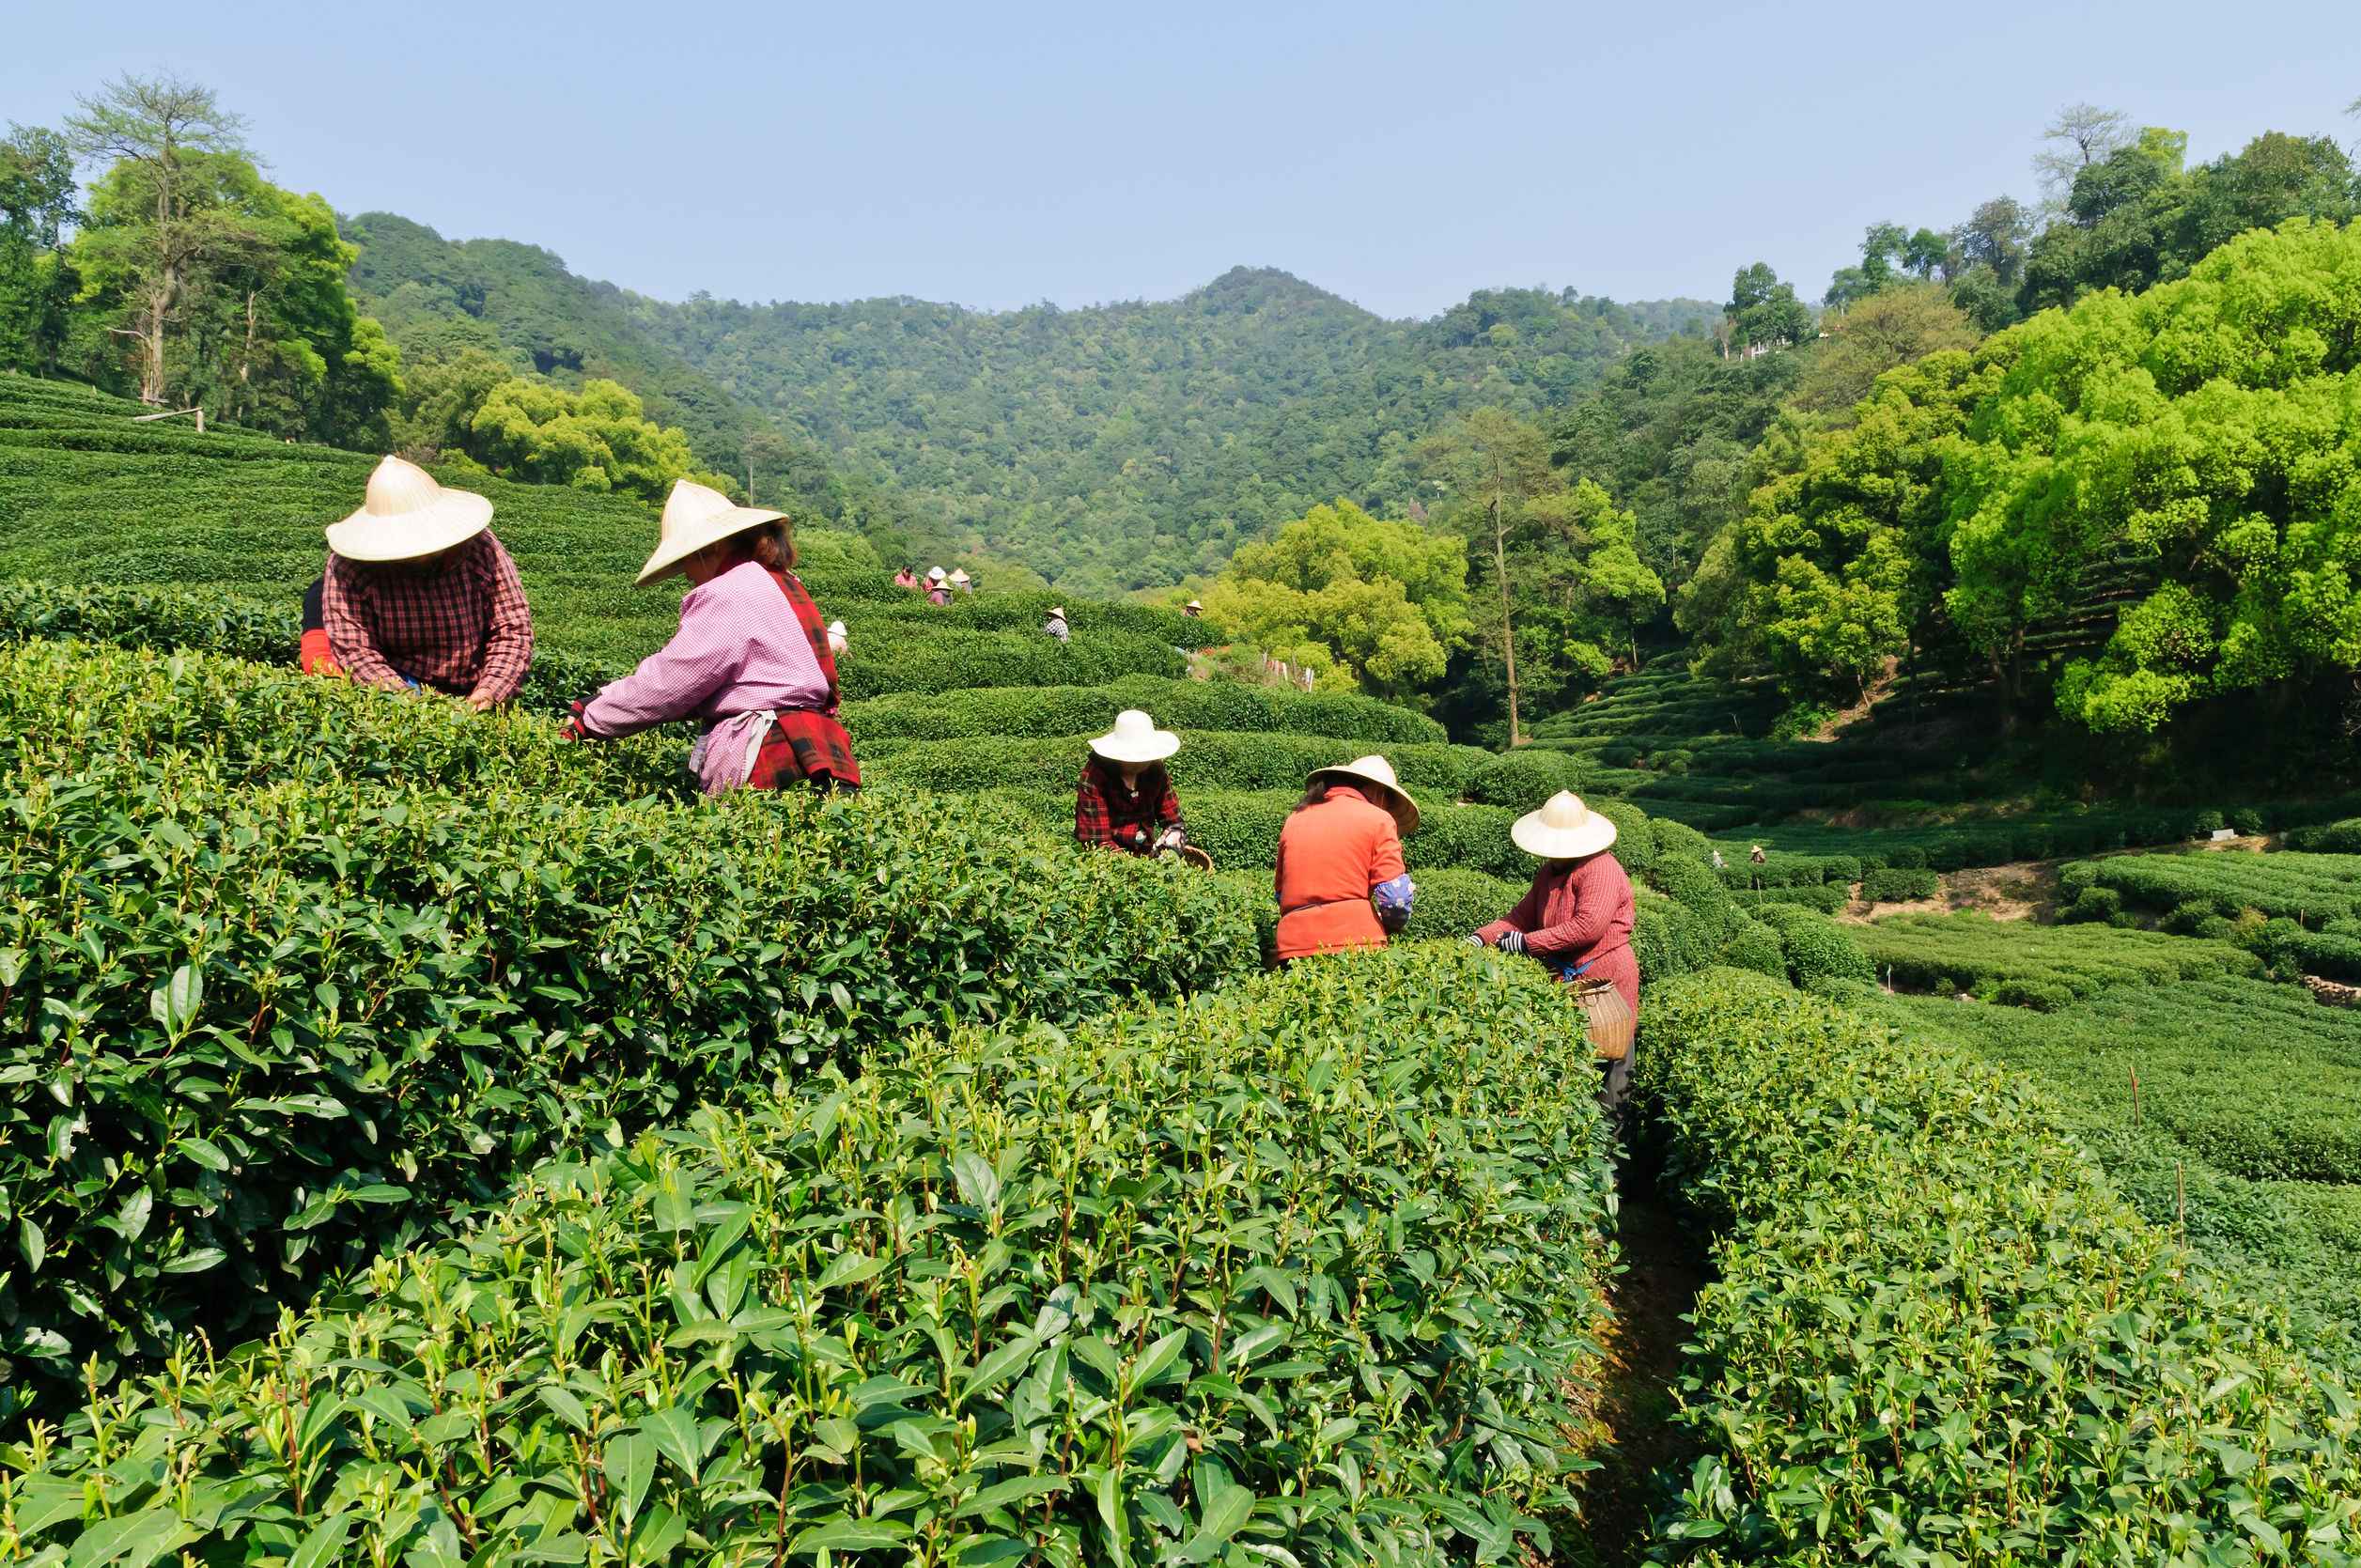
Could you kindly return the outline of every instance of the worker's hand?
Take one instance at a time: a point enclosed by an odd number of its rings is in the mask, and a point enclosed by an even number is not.
[[[1181,829],[1174,828],[1168,830],[1157,839],[1156,847],[1160,851],[1176,851],[1183,846],[1184,836]]]
[[[1467,945],[1482,949],[1486,945],[1482,936],[1475,934],[1470,934],[1463,939]]]
[[[1526,933],[1513,929],[1500,936],[1498,944],[1499,950],[1506,953],[1521,955],[1526,952]]]
[[[570,715],[564,731],[565,737],[574,740],[585,740],[593,737],[587,730],[582,719],[585,704],[578,701],[570,705]]]
[[[484,696],[471,696],[467,701],[469,706],[474,712],[486,712],[495,705],[493,699]]]

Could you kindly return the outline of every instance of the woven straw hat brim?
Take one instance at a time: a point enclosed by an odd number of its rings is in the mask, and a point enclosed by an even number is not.
[[[1520,848],[1544,860],[1580,859],[1605,850],[1614,843],[1619,833],[1614,822],[1594,811],[1584,825],[1572,829],[1554,829],[1544,825],[1539,810],[1520,817],[1511,828],[1512,841]]]
[[[440,499],[429,506],[399,514],[373,516],[365,505],[341,521],[325,528],[326,543],[335,554],[352,562],[374,563],[410,560],[447,551],[489,528],[495,509],[490,499],[472,492],[446,489]]]
[[[713,544],[746,530],[770,521],[784,520],[785,514],[766,509],[737,507],[702,520],[671,539],[660,542],[636,578],[634,586],[644,586],[664,580],[679,571],[686,558]]]
[[[1115,736],[1093,737],[1089,742],[1090,749],[1100,757],[1112,762],[1146,763],[1164,760],[1175,753],[1181,745],[1181,737],[1173,732],[1158,730],[1154,732],[1137,751],[1121,748]]]
[[[1400,832],[1406,836],[1417,830],[1421,820],[1420,810],[1416,802],[1396,785],[1374,775],[1360,771],[1346,764],[1313,770],[1306,783],[1326,778],[1376,790],[1381,798],[1380,802],[1395,819]]]

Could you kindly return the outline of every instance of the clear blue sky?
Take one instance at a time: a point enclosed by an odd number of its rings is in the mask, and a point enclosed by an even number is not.
[[[1061,6],[520,5],[116,4],[104,8],[10,0],[0,6],[0,117],[51,125],[108,74],[171,70],[210,84],[246,115],[281,183],[321,193],[341,210],[394,210],[455,237],[501,236],[546,245],[578,272],[660,297],[827,300],[901,293],[989,308],[1175,296],[1238,263],[1279,266],[1389,316],[1431,316],[1481,286],[1541,283],[1622,298],[1724,297],[1735,267],[1764,258],[1815,298],[1873,220],[1947,227],[1994,194],[2035,194],[2027,166],[2041,125],[2061,101],[2088,99],[2190,133],[2193,159],[2234,149],[2262,129],[2356,137],[2343,108],[2361,95],[2361,5],[1998,4],[1970,8],[1455,4]]]

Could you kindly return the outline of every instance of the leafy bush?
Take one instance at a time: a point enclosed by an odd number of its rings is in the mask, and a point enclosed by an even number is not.
[[[1894,903],[1917,901],[1936,897],[1941,890],[1940,874],[1929,869],[1906,869],[1898,867],[1865,872],[1861,880],[1861,898],[1872,903]]]
[[[1533,1512],[1563,1508],[1573,1467],[1565,1402],[1593,1375],[1610,1192],[1578,1014],[1536,967],[1433,944],[1299,966],[1219,999],[1058,1031],[916,1036],[849,1081],[815,1075],[741,1110],[704,1110],[677,1132],[551,1162],[456,1247],[378,1261],[358,1288],[214,1372],[182,1360],[149,1383],[94,1400],[72,1441],[28,1459],[12,1519],[19,1540],[98,1559],[112,1542],[171,1538],[203,1560],[259,1552],[313,1562],[471,1560],[665,1562],[685,1542],[722,1559],[1008,1560],[1037,1548],[1058,1562],[1209,1560],[1222,1554],[1317,1564],[1514,1558],[1519,1534],[1551,1546]]]
[[[1556,793],[1582,788],[1583,770],[1577,761],[1565,753],[1537,749],[1522,749],[1491,759],[1468,774],[1464,786],[1467,798],[1473,802],[1507,807],[1521,814],[1536,810]]]
[[[1643,983],[1708,968],[1717,961],[1720,939],[1721,916],[1707,920],[1683,905],[1641,887],[1636,889],[1635,924],[1632,944]]]
[[[2352,817],[2315,826],[2293,828],[2281,836],[2285,849],[2343,855],[2361,855],[2361,817]]]
[[[1677,1552],[1707,1547],[1710,1560],[1835,1560],[1872,1544],[1894,1560],[2250,1560],[2260,1541],[2304,1543],[2327,1561],[2347,1541],[2361,1468],[2350,1445],[2353,1400],[2288,1345],[2275,1324],[2216,1283],[2122,1202],[2026,1082],[1925,1041],[1898,1049],[1886,1024],[1747,976],[1716,971],[1650,987],[1641,1075],[1670,1140],[1670,1176],[1686,1201],[1726,1232],[1694,1315],[1696,1350],[1682,1381],[1683,1419],[1704,1452],[1660,1527]]]
[[[1506,916],[1528,891],[1530,884],[1512,883],[1478,871],[1438,868],[1415,875],[1418,893],[1412,917],[1398,939],[1460,939],[1480,927]]]
[[[2113,888],[2093,886],[2084,888],[2072,905],[2060,910],[2058,917],[2060,924],[2070,924],[2077,922],[2110,922],[2122,913],[2120,893]]]
[[[2082,892],[2095,885],[2099,872],[2098,863],[2091,862],[2074,862],[2060,866],[2058,874],[2061,896],[2070,901],[2078,898]]]
[[[740,796],[686,805],[570,801],[480,783],[465,799],[334,783],[224,792],[168,759],[15,780],[0,939],[0,1011],[11,1050],[0,1188],[25,1267],[0,1284],[6,1349],[60,1374],[90,1354],[152,1354],[174,1324],[233,1325],[442,1223],[448,1211],[492,1199],[507,1172],[609,1121],[671,1115],[686,1094],[718,1092],[751,1063],[876,1043],[913,1025],[1027,1015],[1068,1023],[1129,995],[1204,986],[1254,967],[1250,917],[1227,888],[1175,866],[1079,852],[980,812],[949,816],[925,799]]]
[[[2347,1441],[2353,1401],[2130,1209],[2027,1085],[1924,1040],[1899,1049],[1883,1023],[1740,975],[1714,973],[1651,987],[1643,1078],[1661,1106],[1682,1196],[1730,1231],[1694,1315],[1698,1353],[1684,1379],[1684,1418],[1705,1451],[1666,1521],[1665,1534],[1742,1560],[1831,1554],[1836,1545],[1875,1541],[1899,1560],[1945,1555],[2047,1561],[2119,1553],[2135,1561],[2185,1553],[2247,1560],[2255,1523],[2269,1521],[2273,1539],[2340,1542],[2361,1470]]]
[[[924,695],[887,696],[847,705],[842,715],[847,727],[861,743],[876,740],[1076,736],[1107,732],[1116,712],[1128,707],[1148,711],[1161,725],[1189,730],[1305,734],[1361,742],[1373,747],[1448,740],[1444,727],[1421,715],[1366,697],[1344,693],[1315,693],[1227,683],[1129,676],[1102,687],[982,688]]]
[[[1859,947],[1841,926],[1824,915],[1794,905],[1774,903],[1763,906],[1757,918],[1777,935],[1785,962],[1785,974],[1797,987],[1815,988],[1830,981],[1874,982],[1875,975]]]
[[[1832,882],[1819,886],[1803,886],[1761,890],[1734,894],[1741,907],[1749,909],[1766,908],[1774,905],[1798,907],[1825,914],[1834,914],[1852,902],[1848,890],[1841,884]]]
[[[1778,936],[1768,927],[1734,909],[1724,924],[1725,934],[1717,962],[1733,969],[1752,970],[1785,982],[1789,968]]]

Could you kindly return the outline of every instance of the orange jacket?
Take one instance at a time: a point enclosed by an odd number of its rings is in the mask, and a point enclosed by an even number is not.
[[[1276,890],[1281,915],[1277,930],[1277,955],[1283,959],[1348,949],[1384,947],[1388,939],[1369,899],[1373,888],[1406,872],[1394,817],[1351,785],[1334,785],[1321,803],[1297,810],[1282,826],[1277,855]]]

